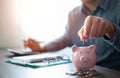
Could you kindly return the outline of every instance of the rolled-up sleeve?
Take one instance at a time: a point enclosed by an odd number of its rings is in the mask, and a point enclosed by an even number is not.
[[[115,34],[114,35],[112,39],[110,40],[106,37],[103,38],[109,43],[114,46],[114,48],[120,52],[120,26],[118,26],[114,24],[116,28]]]

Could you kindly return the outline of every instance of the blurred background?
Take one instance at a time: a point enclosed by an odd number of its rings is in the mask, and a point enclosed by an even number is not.
[[[23,40],[25,40],[29,38],[30,37],[35,39],[39,41],[48,42],[62,35],[65,31],[65,27],[67,23],[68,13],[75,7],[81,5],[81,4],[80,0],[0,0],[0,49],[5,48],[11,48],[22,47],[23,45]]]

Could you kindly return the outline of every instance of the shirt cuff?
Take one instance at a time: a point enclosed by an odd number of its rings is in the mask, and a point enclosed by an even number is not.
[[[110,39],[106,36],[103,37],[104,39],[105,40],[114,46],[115,48],[120,49],[120,27],[114,24],[114,25],[116,28],[115,34],[114,35],[112,39]]]

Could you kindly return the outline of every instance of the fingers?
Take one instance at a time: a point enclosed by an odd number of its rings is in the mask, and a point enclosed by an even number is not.
[[[84,26],[83,26],[78,33],[79,38],[80,36],[81,41],[85,41],[84,34],[83,36],[84,32]]]
[[[92,23],[91,19],[92,21],[91,16],[88,16],[84,22],[84,24],[81,28],[78,33],[79,38],[80,36],[81,41],[87,41],[89,37],[90,30],[91,28]]]
[[[26,41],[24,41],[24,45],[25,49],[27,47],[31,48],[30,47],[34,45],[38,45],[40,43],[31,38],[30,38]]]
[[[89,36],[91,39],[92,37],[99,37],[100,36],[101,32],[98,32],[101,31],[102,27],[100,27],[100,22],[101,22],[100,18],[96,17],[95,19],[94,17],[92,18],[94,20],[92,21],[92,26],[91,26],[90,33],[89,33]],[[94,19],[93,18],[94,18]]]
[[[88,16],[85,21],[83,27],[84,25],[84,33],[83,31],[84,40],[87,41],[89,37],[91,31],[92,25],[92,16]]]
[[[80,36],[81,41],[83,41],[87,42],[88,39],[90,35],[91,32],[92,34],[91,30],[92,26],[92,16],[89,16],[85,19],[84,24],[81,28],[78,33],[79,38]]]
[[[23,44],[26,49],[28,46],[28,42],[26,41],[24,41],[24,44]]]
[[[86,41],[89,39],[87,38],[92,38],[92,37],[96,38],[104,36],[107,31],[108,33],[108,28],[109,30],[110,26],[109,22],[99,17],[93,16],[88,16],[85,20],[84,24],[81,28],[78,33],[79,38],[80,36],[81,41]]]
[[[105,34],[106,28],[106,26],[103,20],[100,20],[98,26],[97,27],[97,31],[95,36],[92,37],[101,37]]]
[[[29,47],[32,51],[33,52],[39,52],[41,48],[39,44],[40,43],[35,40],[31,38],[30,38],[26,41],[24,41],[24,45],[25,47]]]

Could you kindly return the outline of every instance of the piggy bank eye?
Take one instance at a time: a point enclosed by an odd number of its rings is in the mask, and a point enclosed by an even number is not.
[[[81,50],[80,53],[82,53]]]

